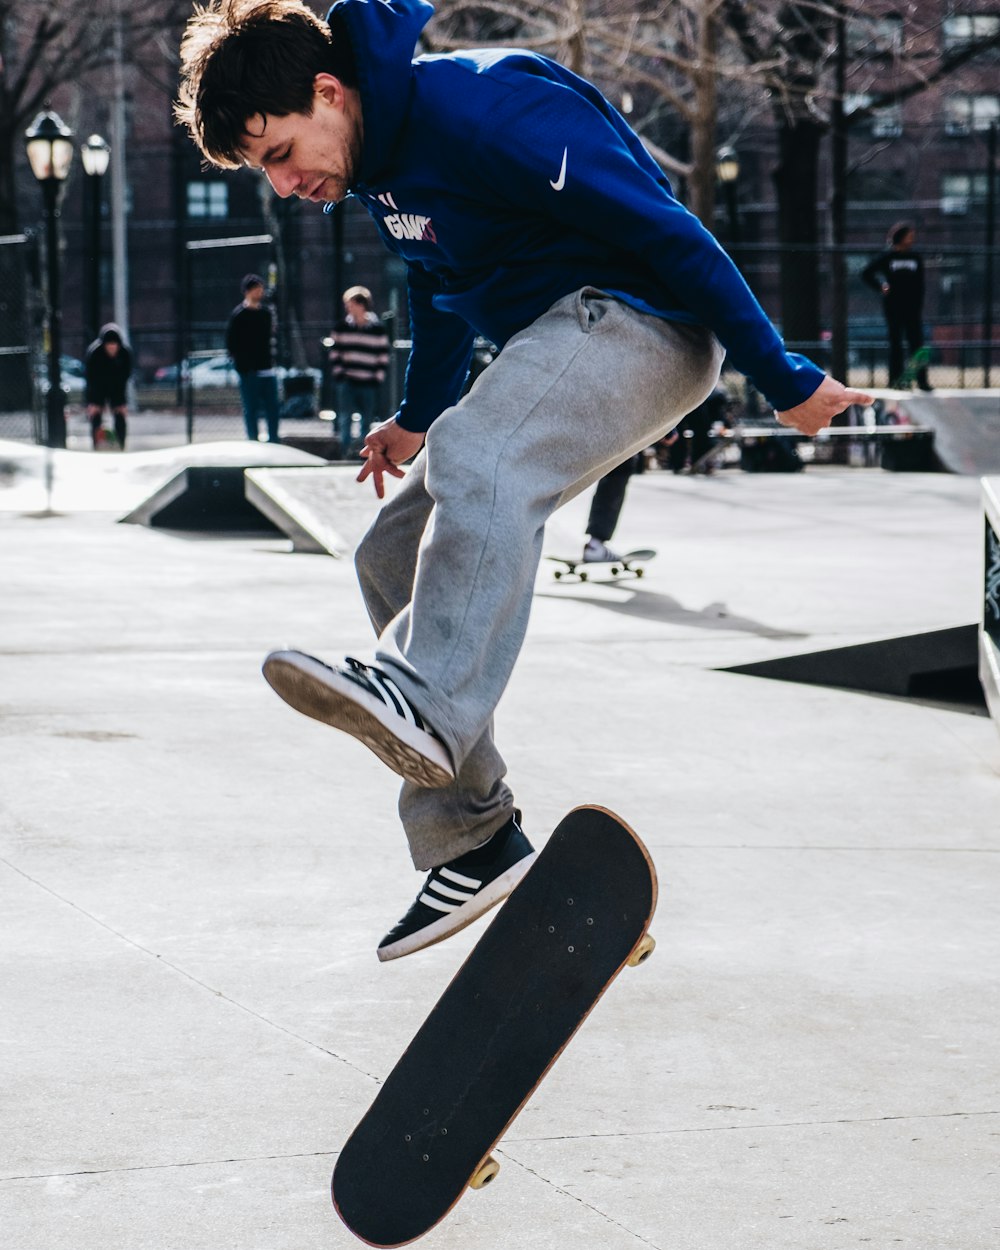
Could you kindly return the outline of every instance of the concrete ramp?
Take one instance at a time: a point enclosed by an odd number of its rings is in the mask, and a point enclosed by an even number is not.
[[[929,394],[904,392],[899,394],[896,404],[897,411],[914,425],[928,427],[934,431],[934,450],[943,468],[950,472],[966,475],[1000,474],[1000,390],[941,390]]]
[[[282,446],[247,442],[206,445],[176,450],[180,455],[172,463],[173,473],[120,519],[124,523],[207,532],[234,531],[268,532],[278,528],[246,498],[244,472],[247,467],[265,465],[315,465],[321,462],[305,453]]]
[[[978,625],[971,624],[731,667],[727,671],[777,680],[832,687],[938,703],[983,707],[983,693],[978,676]]]
[[[291,539],[294,551],[343,556],[351,554],[381,506],[370,482],[357,483],[358,466],[352,465],[302,468],[255,468],[246,471],[246,498],[265,516]],[[397,479],[387,477],[385,481],[387,498],[399,485]]]
[[[28,444],[0,441],[0,512],[109,512],[121,514],[133,511],[187,468],[209,467],[290,466],[319,466],[326,462],[303,451],[279,444],[253,443],[246,441],[207,442],[148,451],[94,452],[44,448]]]
[[[150,496],[138,507],[119,519],[124,523],[140,524],[179,530],[192,530],[205,533],[232,532],[262,533],[275,532],[280,530],[246,498],[244,470],[241,466],[197,466],[184,469]]]

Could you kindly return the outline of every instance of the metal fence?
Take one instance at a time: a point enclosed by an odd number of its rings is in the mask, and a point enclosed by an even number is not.
[[[33,313],[37,305],[33,293],[37,287],[37,273],[33,282],[29,271],[36,258],[33,242],[26,235],[0,236],[0,438],[40,441],[42,434],[39,411],[43,380],[37,368],[42,342],[41,323],[34,323]]]
[[[280,316],[279,359],[283,372],[283,435],[321,439],[330,436],[333,404],[323,344],[331,322],[315,320],[314,306],[297,300],[290,276],[282,284],[266,236],[254,236],[258,241],[226,248],[217,240],[187,248],[189,263],[178,296],[179,315],[151,324],[133,321],[131,336],[137,363],[133,431],[145,431],[148,444],[244,437],[237,378],[226,362],[223,345],[226,315],[239,299],[239,276],[248,270],[258,271],[273,285]],[[935,388],[1000,385],[1000,337],[984,337],[984,326],[1000,325],[1000,319],[988,305],[990,265],[996,266],[996,249],[929,245],[920,248],[926,271],[925,319],[931,381]],[[0,438],[39,440],[45,383],[45,341],[33,243],[21,235],[0,239]],[[348,274],[350,281],[366,281],[375,292],[395,346],[381,406],[386,417],[398,406],[409,347],[403,272],[376,249],[369,257],[349,236],[347,256],[337,257],[332,233],[308,237],[308,276],[313,285],[328,275]],[[888,341],[878,296],[860,281],[860,270],[877,249],[846,252],[848,287],[847,382],[866,387],[888,386]],[[769,315],[778,320],[780,253],[774,246],[744,242],[730,250]],[[832,342],[831,249],[793,249],[796,258],[810,251],[816,273],[821,337],[807,341],[788,336],[789,345],[830,368]],[[69,446],[90,446],[83,414],[83,380],[79,361],[65,361]],[[142,280],[142,262],[133,266],[133,287]]]

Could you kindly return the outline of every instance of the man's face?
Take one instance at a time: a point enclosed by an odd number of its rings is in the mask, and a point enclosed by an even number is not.
[[[356,92],[344,88],[337,78],[321,73],[316,76],[313,110],[311,114],[293,113],[285,116],[257,115],[247,120],[246,139],[241,151],[247,165],[263,171],[277,194],[283,198],[293,195],[315,202],[338,202],[344,198],[355,180],[360,163],[362,133],[360,103]]]
[[[264,289],[262,285],[255,284],[248,287],[244,293],[244,302],[252,307],[259,307],[263,301]]]
[[[352,317],[355,322],[359,324],[363,323],[366,319],[368,310],[366,306],[361,300],[351,299],[344,302],[345,310],[348,316]]]

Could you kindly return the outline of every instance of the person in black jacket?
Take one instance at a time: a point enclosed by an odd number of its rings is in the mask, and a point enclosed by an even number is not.
[[[104,407],[110,407],[112,414],[118,447],[124,451],[127,429],[127,384],[132,372],[133,356],[117,325],[110,323],[102,328],[98,337],[87,350],[85,360],[85,374],[86,384],[85,401],[91,426],[93,449],[97,450],[100,446]]]
[[[902,222],[894,226],[888,236],[889,249],[870,261],[861,274],[862,280],[883,297],[883,308],[889,335],[889,381],[892,386],[909,386],[905,377],[904,336],[909,347],[910,359],[917,358],[916,380],[921,390],[932,391],[921,350],[924,344],[922,312],[924,295],[924,270],[922,258],[912,250],[917,233],[910,223]]]
[[[264,281],[257,274],[247,274],[242,281],[243,300],[231,313],[227,323],[225,345],[238,374],[247,438],[258,442],[260,416],[265,418],[268,442],[278,442],[279,406],[277,379],[273,365],[274,316],[269,306],[264,303]]]

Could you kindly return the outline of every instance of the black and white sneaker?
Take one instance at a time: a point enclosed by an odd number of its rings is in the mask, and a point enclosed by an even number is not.
[[[527,872],[536,857],[536,853],[520,827],[520,813],[516,811],[509,821],[483,845],[431,871],[419,895],[406,914],[382,940],[377,951],[380,962],[392,960],[432,945],[461,930],[509,895]]]
[[[446,748],[385,672],[347,656],[343,666],[331,666],[299,651],[279,651],[271,653],[263,663],[263,674],[276,693],[291,706],[306,715],[344,731],[364,742],[381,760],[402,777],[420,786],[431,788],[446,786],[454,780],[454,771]]]
[[[623,558],[603,541],[593,537],[589,537],[585,545],[582,557],[582,563],[610,563],[619,561]]]

